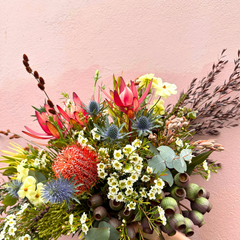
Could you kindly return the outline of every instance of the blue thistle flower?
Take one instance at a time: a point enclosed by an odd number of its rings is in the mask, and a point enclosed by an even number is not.
[[[17,180],[11,180],[13,181],[9,182],[7,187],[9,195],[12,195],[10,196],[18,198],[19,196],[18,197],[18,192],[22,184],[22,182]]]
[[[97,102],[92,100],[89,104],[88,109],[88,111],[87,112],[91,115],[97,115],[99,111],[100,107],[99,109],[99,106]]]
[[[158,116],[154,116],[153,114],[153,110],[152,110],[144,115],[143,116],[143,112],[140,112],[136,118],[136,119],[132,121],[133,125],[132,124],[132,129],[133,129],[137,130],[139,138],[141,135],[144,136],[148,134],[152,134],[152,132],[151,130],[155,128],[160,127],[160,126],[156,124],[156,120],[160,117]]]
[[[114,125],[112,125],[106,130],[105,135],[107,137],[108,137],[113,140],[119,139],[119,130],[117,126],[113,124]]]
[[[109,122],[108,118],[107,117],[105,118],[104,127],[101,127],[95,124],[94,125],[97,129],[97,134],[99,134],[105,140],[113,142],[113,141],[117,141],[122,139],[131,133],[121,133],[122,128],[124,127],[125,123],[124,123],[120,125],[122,126],[118,127],[114,124],[110,125]]]
[[[61,178],[54,179],[44,185],[42,192],[42,197],[46,202],[50,202],[51,204],[58,203],[62,203],[65,201],[68,206],[71,199],[75,199],[75,194],[76,190],[75,189],[76,187],[72,181],[64,178],[63,177],[59,177]]]

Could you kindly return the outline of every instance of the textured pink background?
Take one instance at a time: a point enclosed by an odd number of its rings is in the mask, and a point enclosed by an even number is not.
[[[0,1],[0,130],[11,129],[12,132],[21,133],[25,124],[36,130],[40,129],[30,116],[34,112],[30,105],[39,106],[43,104],[44,95],[37,87],[34,78],[27,74],[22,64],[22,54],[26,53],[29,57],[32,68],[39,71],[46,81],[46,89],[53,102],[58,103],[62,91],[69,93],[76,92],[84,102],[88,102],[92,94],[93,76],[96,69],[100,69],[101,81],[110,87],[113,73],[117,75],[123,74],[124,79],[133,79],[142,74],[152,73],[166,81],[177,84],[179,92],[187,87],[191,80],[195,77],[202,78],[209,72],[212,64],[218,57],[223,48],[228,48],[227,55],[230,62],[224,72],[217,80],[222,81],[227,78],[232,69],[233,61],[237,54],[240,36],[240,12],[239,7],[240,1],[210,0],[150,0],[87,0],[75,1],[71,0],[33,1],[10,1]],[[210,214],[205,215],[206,224],[201,229],[195,228],[196,232],[192,239],[216,240],[225,239],[239,239],[240,185],[239,168],[240,156],[239,139],[240,127],[232,129],[224,129],[217,140],[225,146],[226,150],[222,153],[217,153],[212,156],[223,164],[223,168],[207,182],[195,176],[194,180],[210,191],[213,208]],[[8,139],[0,134],[0,149],[6,149],[8,145]],[[172,96],[170,101],[176,101],[178,96]],[[25,143],[21,140],[15,141],[19,143]]]

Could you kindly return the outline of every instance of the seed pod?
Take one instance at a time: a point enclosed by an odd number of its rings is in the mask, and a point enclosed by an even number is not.
[[[29,60],[26,54],[23,54],[23,59],[28,62]]]
[[[43,85],[40,83],[38,83],[38,86],[43,92],[45,88],[44,85]]]
[[[40,78],[39,77],[39,75],[37,71],[36,72],[35,70],[33,74],[36,79]]]
[[[122,208],[119,213],[120,217],[123,219],[128,219],[133,215],[133,211],[131,210],[129,211],[128,209]]]
[[[177,208],[177,202],[174,198],[170,197],[166,197],[164,198],[163,198],[161,202],[161,206],[164,210],[165,211],[165,215],[166,217],[173,216]]]
[[[96,220],[98,221],[102,221],[107,215],[107,210],[102,206],[98,206],[98,207],[94,209],[93,214]]]
[[[136,233],[133,227],[129,225],[126,227],[126,228],[128,236],[130,240],[135,240],[136,236]]]
[[[110,200],[109,203],[110,208],[116,211],[119,211],[121,208],[122,210],[122,208],[124,204],[123,202],[119,202],[115,200]]]
[[[202,213],[199,212],[195,210],[194,210],[190,212],[189,213],[189,219],[191,219],[195,226],[196,224],[199,228],[200,227],[206,222],[204,222],[204,218],[202,214]]]
[[[102,205],[103,204],[103,200],[101,196],[99,194],[95,194],[93,195],[88,199],[87,203],[90,208],[95,209],[97,207]]]
[[[176,234],[176,230],[172,228],[169,224],[168,222],[166,225],[161,225],[160,227],[163,232],[169,234],[167,235],[172,236]]]
[[[186,225],[186,229],[185,229],[184,233],[186,237],[191,237],[194,233],[194,224],[193,223],[189,218],[185,218]]]
[[[183,209],[182,214],[185,218],[188,218],[189,214],[189,211],[185,210],[184,211]]]
[[[26,69],[28,73],[32,73],[32,69],[28,66],[27,68],[26,66]]]
[[[145,217],[143,217],[141,221],[142,228],[144,233],[151,234],[153,233],[153,227],[150,227],[148,219]]]
[[[40,83],[44,85],[45,83],[44,79],[41,77],[39,79]]]
[[[210,202],[207,210],[207,212],[210,212],[213,206]]]
[[[187,187],[187,184],[188,186],[190,180],[190,176],[186,173],[179,173],[175,175],[174,180],[175,184],[180,187],[184,187],[183,188]]]
[[[52,108],[54,107],[54,105],[51,100],[48,99],[47,101],[48,105]]]
[[[108,222],[109,224],[115,228],[119,227],[121,224],[121,223],[118,219],[114,218],[111,218]]]
[[[49,109],[48,111],[52,114],[55,115],[56,113],[57,112],[53,109]]]
[[[186,189],[186,198],[192,201],[193,201],[198,197],[202,196],[203,194],[203,190],[204,192],[203,188],[199,187],[197,184],[193,183],[188,183],[190,184],[186,187],[185,191]]]
[[[184,199],[185,199],[186,195],[186,192],[184,188],[181,188],[177,186],[175,186],[171,191],[171,196],[178,201],[180,201]]]
[[[202,197],[204,197],[208,199],[210,198],[210,192],[209,192],[204,189],[203,188],[203,193]]]
[[[23,60],[23,63],[25,67],[29,67],[29,63],[27,61]]]
[[[182,214],[178,213],[176,213],[168,219],[168,221],[171,227],[177,231],[183,232],[186,228],[186,224],[185,219]]]
[[[196,210],[203,214],[205,214],[208,209],[210,204],[208,200],[206,198],[202,197],[198,198],[196,198],[194,202],[193,200],[191,203],[191,206],[192,210]]]

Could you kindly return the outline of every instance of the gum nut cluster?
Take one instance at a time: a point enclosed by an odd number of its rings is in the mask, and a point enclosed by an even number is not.
[[[98,194],[94,194],[88,199],[87,203],[91,211],[93,211],[93,215],[96,221],[100,221],[104,220],[107,216],[107,213],[112,210],[116,213],[116,218],[113,217],[108,220],[108,223],[115,228],[116,228],[120,227],[122,223],[120,220],[127,220],[134,216],[134,211],[130,210],[124,208],[124,204],[123,202],[119,202],[115,200],[110,200],[106,202],[105,203],[102,197],[102,196]],[[129,225],[129,226],[126,227],[128,235],[130,238],[130,240],[134,239],[135,240],[136,234],[134,228]]]
[[[209,193],[203,188],[194,183],[190,183],[190,176],[186,173],[177,173],[174,178],[174,185],[170,188],[168,190],[170,194],[166,197],[162,199],[161,203],[161,207],[164,209],[167,220],[167,224],[160,226],[161,230],[166,233],[170,236],[172,236],[178,231],[184,233],[186,237],[191,237],[194,233],[194,225],[201,227],[205,223],[203,215],[211,210],[212,206],[208,200],[209,198]],[[191,209],[186,210],[182,210],[182,214],[177,212],[180,200],[181,201],[185,199],[190,201]]]

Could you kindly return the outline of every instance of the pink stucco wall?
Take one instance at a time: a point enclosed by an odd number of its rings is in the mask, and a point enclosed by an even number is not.
[[[227,78],[232,68],[232,63],[240,46],[240,13],[238,0],[197,0],[193,1],[185,0],[88,0],[76,1],[72,0],[32,1],[5,1],[1,0],[0,8],[0,130],[11,129],[12,132],[21,133],[25,124],[35,129],[40,129],[30,116],[34,112],[30,105],[39,106],[43,104],[44,95],[37,87],[34,78],[27,74],[22,64],[22,54],[26,53],[29,57],[32,68],[39,71],[46,81],[46,89],[53,102],[58,102],[62,91],[69,93],[76,92],[85,103],[91,98],[94,71],[99,68],[103,84],[111,86],[112,74],[120,75],[122,72],[125,79],[133,79],[141,74],[152,73],[166,81],[177,84],[179,91],[185,89],[194,77],[202,78],[206,75],[223,48],[228,48],[227,55],[230,62],[222,75],[218,78],[220,82]],[[223,168],[207,182],[197,177],[193,179],[210,191],[213,208],[211,213],[205,215],[206,224],[200,229],[196,228],[196,232],[192,239],[214,240],[229,239],[239,239],[240,185],[240,152],[239,143],[240,127],[232,129],[224,129],[217,140],[223,144],[226,150],[222,153],[213,154],[223,164]],[[6,149],[8,145],[8,139],[0,134],[0,149]],[[171,101],[176,101],[178,96],[173,96]],[[19,144],[25,141],[16,140]]]

